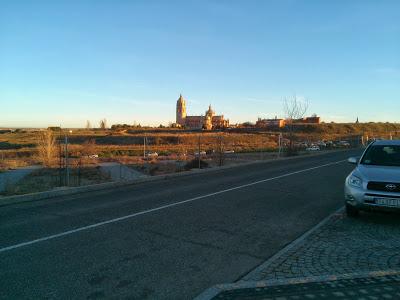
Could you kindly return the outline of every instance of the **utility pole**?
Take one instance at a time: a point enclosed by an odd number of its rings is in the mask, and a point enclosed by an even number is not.
[[[200,138],[201,136],[199,133],[198,140],[198,168],[201,169],[201,160],[200,157],[201,159],[200,155],[201,147],[201,142]]]
[[[143,137],[143,158],[145,158],[145,137]]]
[[[81,169],[82,161],[82,157],[80,157],[79,160],[78,176],[78,186],[81,186]]]
[[[61,126],[60,124],[59,139],[58,137],[59,149],[59,186],[62,186],[62,148],[61,144],[62,144]]]
[[[68,153],[68,133],[66,133],[65,138],[65,156],[66,172],[66,186],[69,186],[69,170]]]
[[[218,160],[219,167],[224,165],[225,153],[225,149],[223,140],[223,136],[224,135],[221,134],[217,135],[217,148],[216,153]]]
[[[278,137],[278,159],[281,155],[282,145],[282,133],[280,133]]]

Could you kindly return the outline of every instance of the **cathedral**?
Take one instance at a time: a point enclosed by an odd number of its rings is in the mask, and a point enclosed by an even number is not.
[[[181,94],[177,101],[176,112],[176,122],[179,126],[190,129],[204,129],[208,130],[225,128],[229,126],[229,119],[224,119],[224,115],[215,115],[215,113],[212,109],[210,105],[204,116],[186,116],[186,101]]]

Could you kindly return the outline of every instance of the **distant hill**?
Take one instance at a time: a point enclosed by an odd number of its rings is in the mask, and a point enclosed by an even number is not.
[[[317,125],[309,124],[299,124],[295,125],[295,131],[299,133],[313,133],[335,135],[350,135],[354,134],[375,135],[390,135],[388,134],[396,135],[400,135],[400,123],[374,123],[322,123]]]

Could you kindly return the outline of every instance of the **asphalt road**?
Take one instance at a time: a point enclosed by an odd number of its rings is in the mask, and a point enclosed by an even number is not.
[[[245,166],[159,181],[139,184],[112,190],[0,207],[0,299],[64,298],[95,299],[107,298],[152,299],[190,299],[212,285],[236,281],[342,205],[343,180],[353,167],[342,160],[360,152],[352,150],[344,152],[336,152],[314,157],[306,157]]]

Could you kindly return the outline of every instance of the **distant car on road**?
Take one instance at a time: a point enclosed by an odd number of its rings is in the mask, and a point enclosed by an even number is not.
[[[350,143],[347,141],[339,141],[338,145],[341,147],[350,147]]]
[[[320,147],[316,145],[313,145],[307,148],[306,147],[306,151],[320,151]]]
[[[200,151],[200,156],[206,156],[207,153],[204,151]],[[199,152],[195,152],[194,154],[195,156],[199,156]]]
[[[224,153],[226,154],[230,154],[234,153],[234,150],[225,150]]]
[[[344,187],[346,211],[348,216],[357,216],[360,210],[375,208],[376,209],[400,209],[400,140],[379,140],[370,144],[364,152],[360,160],[353,157],[348,159],[349,162],[356,165],[355,168],[346,179]]]
[[[152,153],[148,153],[147,152],[146,157],[151,158],[157,158],[158,157],[158,153],[156,152],[150,152]]]

